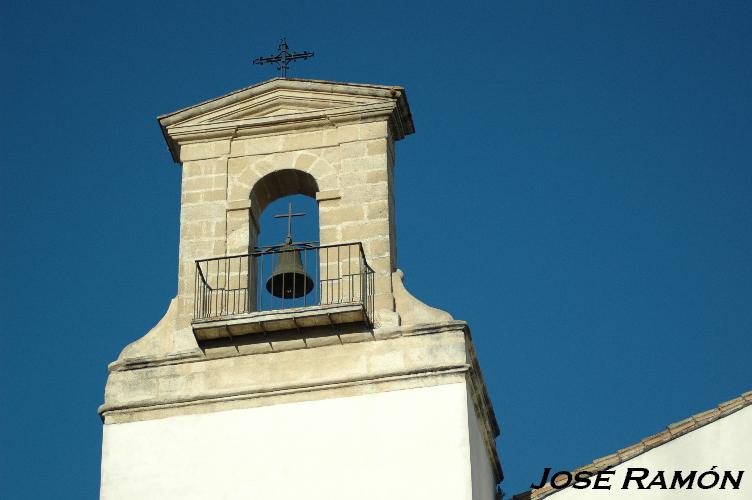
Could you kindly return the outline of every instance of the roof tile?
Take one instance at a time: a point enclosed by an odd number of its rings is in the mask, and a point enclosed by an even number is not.
[[[607,469],[615,466],[639,455],[655,447],[699,428],[747,406],[752,405],[752,391],[748,391],[736,398],[720,404],[716,408],[699,413],[693,416],[671,424],[663,431],[645,438],[638,443],[621,449],[616,453],[596,459],[590,464],[575,469],[575,473],[582,470],[597,471]],[[533,491],[523,492],[513,496],[512,500],[538,500],[562,490],[556,490],[549,485]]]
[[[680,435],[688,430],[697,424],[693,417],[690,417],[675,423],[670,424],[667,428],[671,436],[676,436]]]

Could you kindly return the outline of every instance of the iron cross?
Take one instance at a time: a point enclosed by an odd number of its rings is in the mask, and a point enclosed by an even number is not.
[[[304,216],[306,213],[292,213],[292,205],[290,202],[288,205],[288,213],[284,214],[274,215],[274,218],[288,218],[288,227],[287,238],[286,240],[289,245],[292,241],[292,236],[291,232],[292,224],[292,218],[296,216]]]
[[[283,78],[286,78],[286,73],[290,62],[300,59],[304,60],[313,57],[315,53],[306,51],[297,53],[292,53],[288,51],[288,46],[286,38],[282,38],[278,47],[278,54],[267,57],[260,57],[253,60],[253,64],[262,65],[268,63],[278,63],[278,70],[280,70]]]

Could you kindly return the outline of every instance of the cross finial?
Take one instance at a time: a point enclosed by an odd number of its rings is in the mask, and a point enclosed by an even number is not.
[[[260,57],[253,60],[253,64],[262,65],[268,63],[277,63],[278,65],[277,69],[281,72],[283,78],[286,78],[286,74],[290,62],[300,59],[304,60],[313,57],[315,53],[306,51],[297,53],[292,53],[288,51],[288,46],[286,38],[282,38],[279,44],[277,54],[266,57]]]
[[[288,245],[292,244],[292,231],[291,233],[292,225],[292,218],[298,216],[304,216],[306,213],[292,213],[292,204],[291,201],[288,205],[288,213],[284,214],[274,215],[274,218],[288,218],[288,228],[286,240],[286,244]]]

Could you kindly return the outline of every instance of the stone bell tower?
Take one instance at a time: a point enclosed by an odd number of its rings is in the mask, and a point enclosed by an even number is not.
[[[418,301],[406,291],[397,265],[394,188],[395,143],[415,131],[404,88],[397,87],[276,78],[158,118],[173,160],[182,166],[182,185],[178,289],[163,318],[147,335],[127,346],[109,368],[104,401],[99,410],[103,423],[101,499],[353,499],[493,499],[502,474],[494,442],[499,431],[474,350],[468,325]],[[260,215],[271,201],[296,193],[318,200],[319,242],[258,249]]]

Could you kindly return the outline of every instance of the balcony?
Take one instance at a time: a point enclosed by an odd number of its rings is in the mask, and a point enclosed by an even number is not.
[[[367,262],[360,242],[325,246],[292,245],[246,254],[200,260],[196,261],[194,314],[192,325],[195,336],[201,341],[269,332],[354,323],[373,324],[374,273]]]

